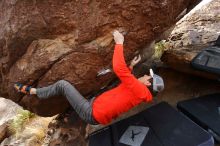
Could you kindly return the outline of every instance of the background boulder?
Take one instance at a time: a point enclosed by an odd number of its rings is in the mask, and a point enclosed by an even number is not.
[[[168,50],[164,53],[162,57],[162,61],[164,62],[174,69],[179,71],[196,75],[204,77],[214,79],[219,77],[217,75],[204,72],[193,69],[190,64],[193,58],[203,49],[214,44],[220,34],[220,0],[209,0],[202,2],[194,8],[191,12],[186,15],[177,23],[168,39],[169,46]]]

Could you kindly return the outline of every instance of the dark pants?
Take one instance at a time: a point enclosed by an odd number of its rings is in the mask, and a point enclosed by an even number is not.
[[[80,117],[82,119],[88,123],[95,125],[98,124],[93,117],[92,112],[92,104],[93,100],[89,101],[82,96],[75,88],[74,86],[73,86],[68,82],[64,80],[61,80],[47,87],[39,88],[37,88],[37,96],[41,99],[45,99],[54,96],[62,96],[66,98],[77,113]]]

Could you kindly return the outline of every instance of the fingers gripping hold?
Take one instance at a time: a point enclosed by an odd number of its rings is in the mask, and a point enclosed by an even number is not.
[[[116,29],[113,33],[113,36],[116,44],[123,44],[124,42],[124,36],[117,30]]]

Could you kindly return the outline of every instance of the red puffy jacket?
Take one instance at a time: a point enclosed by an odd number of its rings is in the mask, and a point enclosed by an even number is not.
[[[116,44],[115,47],[113,57],[113,69],[115,73],[121,81],[121,82],[117,87],[105,92],[96,98],[93,103],[93,116],[98,123],[103,124],[107,124],[111,122],[111,120],[117,117],[122,113],[126,112],[127,111],[133,107],[144,101],[148,102],[152,100],[152,96],[150,92],[146,86],[135,78],[127,66],[124,58],[123,49],[123,45]]]

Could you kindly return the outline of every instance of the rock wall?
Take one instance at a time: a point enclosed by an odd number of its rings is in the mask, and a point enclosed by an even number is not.
[[[125,42],[125,55],[127,60],[131,59],[136,51],[144,47],[175,22],[178,14],[198,0],[146,0],[131,0],[127,1],[115,0],[83,0],[79,1],[69,0],[1,0],[0,5],[0,94],[15,101],[23,106],[34,112],[44,116],[53,115],[64,110],[68,105],[67,101],[61,97],[56,97],[43,101],[41,101],[34,97],[19,95],[13,90],[14,81],[32,85],[36,87],[41,87],[51,84],[60,79],[65,79],[72,83],[83,95],[87,95],[105,85],[115,77],[111,74],[98,78],[96,76],[98,71],[106,67],[111,67],[111,60],[114,44],[112,40],[111,32],[115,29],[121,29],[126,33]]]
[[[166,63],[174,69],[179,71],[196,75],[208,78],[214,79],[219,78],[217,75],[204,72],[193,69],[190,64],[193,58],[203,49],[214,44],[220,34],[220,0],[210,0],[202,2],[198,5],[189,13],[178,22],[169,37],[169,42],[170,48],[164,53],[162,57],[162,61]]]

